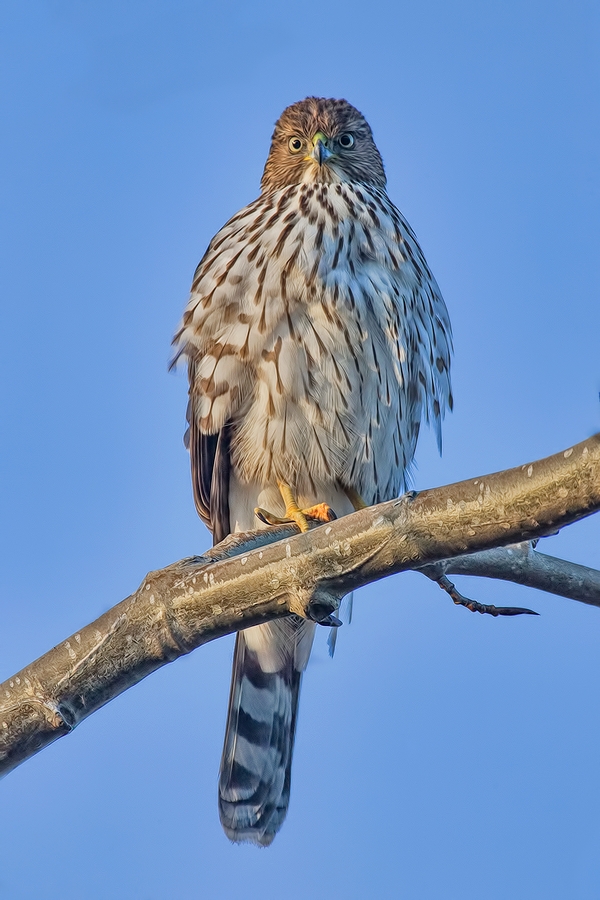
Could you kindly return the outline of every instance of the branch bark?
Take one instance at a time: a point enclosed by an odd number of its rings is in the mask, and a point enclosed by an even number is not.
[[[477,576],[509,581],[595,606],[600,606],[600,571],[568,561],[541,553],[534,549],[532,542],[522,542],[511,546],[501,547],[440,561],[420,569],[426,575],[436,581],[443,575],[456,575]]]
[[[360,511],[305,534],[295,534],[295,526],[281,526],[249,535],[234,535],[204,555],[183,560],[147,576],[138,591],[0,686],[0,775],[5,773],[72,729],[95,710],[161,666],[217,637],[270,619],[295,613],[325,624],[345,593],[388,575],[439,563],[449,573],[461,565],[465,574],[485,574],[469,569],[464,553],[483,564],[483,552],[547,535],[600,509],[600,434],[546,459],[502,472],[414,494]],[[514,566],[512,580],[534,584],[530,566],[519,574]],[[600,605],[595,584],[578,599]],[[509,565],[501,575],[488,557],[489,577],[508,577]],[[545,581],[558,594],[556,573]]]

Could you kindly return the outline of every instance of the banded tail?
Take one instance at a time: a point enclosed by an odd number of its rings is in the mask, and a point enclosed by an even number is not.
[[[246,841],[263,846],[269,846],[285,819],[289,802],[291,778],[291,767],[301,679],[309,658],[315,630],[315,624],[296,616],[291,616],[240,631],[236,640],[228,715],[219,782],[219,808],[221,823],[226,834],[234,842]]]

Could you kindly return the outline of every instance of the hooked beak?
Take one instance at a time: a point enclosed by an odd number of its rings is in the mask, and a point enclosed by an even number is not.
[[[333,155],[332,151],[327,147],[328,139],[322,132],[317,132],[312,141],[313,148],[307,158],[315,162],[320,167]]]

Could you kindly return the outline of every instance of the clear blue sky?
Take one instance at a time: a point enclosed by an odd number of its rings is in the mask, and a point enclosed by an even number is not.
[[[415,487],[429,487],[529,461],[564,448],[600,429],[599,124],[599,13],[595,2],[439,0],[306,3],[46,0],[5,0],[0,6],[2,224],[1,401],[0,679],[8,676],[133,591],[147,572],[207,547],[211,540],[194,513],[183,441],[186,377],[167,373],[170,344],[195,267],[209,239],[231,214],[255,197],[274,122],[285,105],[309,94],[345,96],[367,115],[386,163],[390,194],[415,228],[451,311],[455,334],[455,413],[447,423],[441,461],[430,433],[420,443]],[[600,898],[600,610],[498,583],[462,581],[463,590],[486,602],[534,606],[543,616],[499,621],[458,609],[425,579],[411,573],[365,589],[356,598],[354,624],[341,630],[335,661],[327,659],[323,635],[304,681],[289,819],[270,850],[230,846],[217,823],[216,784],[229,683],[232,639],[218,641],[152,675],[4,780],[0,787],[0,897],[4,900],[191,900],[195,898],[406,898],[410,900],[555,900]],[[600,568],[599,520],[591,519],[544,543],[547,550]]]

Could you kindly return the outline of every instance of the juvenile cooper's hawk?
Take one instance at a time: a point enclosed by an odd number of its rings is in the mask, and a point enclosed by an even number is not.
[[[198,512],[218,543],[231,531],[256,529],[255,507],[264,521],[274,521],[264,508],[307,529],[307,517],[327,519],[331,507],[338,515],[400,495],[412,460],[422,419],[433,423],[439,439],[442,415],[452,404],[449,375],[451,332],[446,307],[411,228],[387,196],[383,163],[365,118],[345,100],[309,98],[286,108],[276,125],[257,200],[237,213],[214,237],[196,271],[184,318],[174,342],[189,364],[189,444],[194,494]],[[229,838],[268,846],[285,818],[289,799],[291,761],[301,678],[312,647],[315,623],[292,616],[239,632],[236,642],[228,717],[219,784],[220,819]]]

